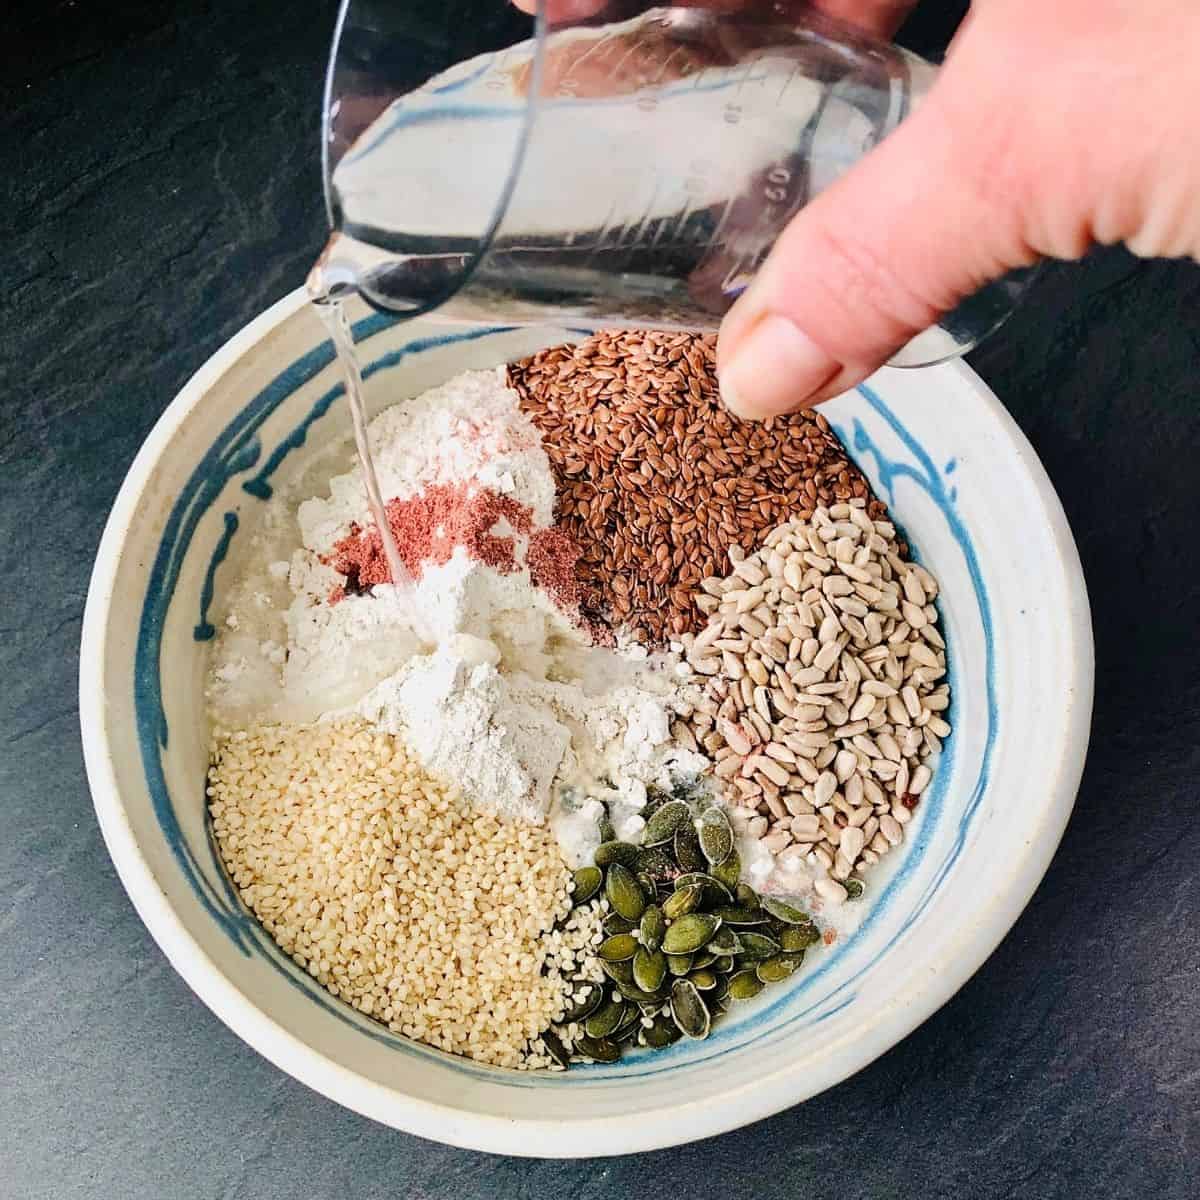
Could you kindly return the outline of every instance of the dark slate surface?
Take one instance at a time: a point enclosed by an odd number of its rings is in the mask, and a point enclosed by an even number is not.
[[[1199,700],[1196,618],[1200,589],[1196,456],[1200,440],[1200,269],[1191,264],[1139,263],[1117,251],[1052,275],[1005,334],[977,355],[974,364],[1010,406],[1054,477],[1080,545],[1094,608],[1098,664],[1092,751],[1075,816],[1042,888],[995,956],[939,1014],[868,1070],[808,1104],[714,1141],[637,1159],[531,1163],[451,1150],[383,1129],[320,1098],[267,1064],[216,1021],[170,969],[133,912],[106,857],[89,802],[76,725],[77,640],[91,557],[122,475],[152,422],[188,375],[242,324],[300,281],[322,237],[314,128],[331,2],[127,0],[44,3],[6,10],[0,112],[3,157],[0,448],[0,1197],[501,1197],[838,1197],[1196,1197],[1200,1157]],[[910,34],[928,47],[946,33],[935,17]]]

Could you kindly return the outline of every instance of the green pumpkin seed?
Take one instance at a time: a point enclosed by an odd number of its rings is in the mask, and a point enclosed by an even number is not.
[[[606,809],[599,819],[597,825],[600,838],[602,844],[615,840],[615,831]]]
[[[762,991],[764,984],[757,976],[755,969],[746,969],[732,976],[729,983],[729,997],[735,1000],[746,1000],[758,995]]]
[[[779,982],[787,978],[800,966],[803,959],[803,951],[798,954],[781,954],[757,964],[755,971],[757,978],[765,984]]]
[[[618,1061],[620,1057],[620,1047],[609,1039],[596,1039],[586,1036],[575,1040],[575,1051],[579,1055],[600,1063],[610,1063]]]
[[[633,977],[635,985],[648,993],[654,993],[662,986],[668,971],[666,956],[661,950],[650,950],[643,946],[638,949],[633,958]]]
[[[800,952],[821,942],[821,934],[814,924],[809,923],[804,925],[790,926],[782,930],[779,940],[782,950],[787,953]]]
[[[699,991],[704,992],[714,989],[719,981],[716,973],[708,969],[699,969],[691,972],[687,977]]]
[[[600,965],[604,973],[617,984],[632,984],[633,980],[631,960],[617,961],[612,962],[601,960]]]
[[[660,948],[666,928],[666,923],[663,910],[658,905],[650,904],[646,909],[642,916],[639,929],[641,944],[651,951],[656,951]]]
[[[613,862],[606,871],[605,889],[606,895],[612,907],[620,916],[632,922],[638,922],[646,906],[646,895],[638,881],[630,870],[617,862]]]
[[[647,788],[647,796],[646,803],[642,811],[643,817],[648,820],[657,810],[670,801],[672,797],[670,793],[656,785],[650,784]]]
[[[731,928],[722,927],[711,937],[705,946],[706,951],[718,957],[725,958],[735,955],[740,949],[740,939]]]
[[[720,926],[720,919],[714,916],[698,913],[688,913],[669,925],[663,938],[662,949],[669,954],[689,954],[699,949],[707,943]]]
[[[672,841],[679,827],[690,820],[690,811],[687,805],[680,801],[670,801],[655,811],[647,820],[643,835],[643,845],[653,847]]]
[[[586,866],[575,871],[573,875],[574,886],[572,894],[572,903],[577,906],[587,903],[598,893],[603,882],[603,872],[596,866]]]
[[[584,993],[581,999],[572,1003],[565,1012],[563,1018],[564,1023],[578,1022],[583,1020],[598,1008],[603,1000],[604,994],[603,988],[597,984],[591,983],[581,984],[576,990]]]
[[[702,1039],[708,1036],[711,1024],[710,1014],[694,984],[686,979],[679,979],[673,984],[671,992],[671,1015],[681,1031],[687,1036],[694,1039]]]
[[[541,1042],[548,1056],[559,1066],[564,1068],[568,1066],[570,1057],[561,1040],[552,1030],[546,1030],[541,1035]]]
[[[644,1045],[654,1049],[664,1048],[672,1044],[683,1035],[674,1021],[658,1015],[653,1021],[651,1025],[642,1031],[641,1040]]]
[[[636,927],[634,923],[626,920],[615,912],[610,912],[602,919],[602,927],[606,935],[631,932]]]
[[[691,871],[681,875],[675,880],[674,887],[677,891],[694,884],[699,884],[703,890],[700,905],[702,907],[733,903],[733,892],[717,879],[702,871]]]
[[[714,910],[714,915],[718,915],[725,924],[733,926],[751,926],[765,923],[768,919],[766,913],[761,910],[753,910],[733,905],[725,905]]]
[[[598,846],[594,854],[594,862],[597,867],[606,868],[614,864],[619,864],[627,868],[633,868],[638,860],[639,848],[631,843],[613,840],[604,842]]]
[[[712,866],[718,866],[728,858],[733,849],[733,835],[727,816],[721,808],[714,806],[706,810],[700,818],[698,837],[701,850],[707,862]]]
[[[710,874],[723,885],[731,890],[738,887],[741,874],[741,859],[735,848],[723,862],[710,868]]]
[[[622,1023],[626,1015],[627,1005],[624,1000],[614,999],[610,1000],[589,1017],[584,1024],[584,1029],[587,1036],[598,1039],[610,1036]]]
[[[740,957],[753,962],[769,959],[779,953],[781,948],[778,942],[763,934],[747,930],[737,934],[741,944]]]
[[[860,899],[864,893],[864,885],[861,880],[853,879],[843,880],[843,886],[847,892],[848,899],[853,900]]]
[[[760,898],[755,890],[747,884],[737,884],[735,890],[735,902],[737,906],[745,908],[750,911],[756,911],[760,906]]]
[[[641,1016],[635,1006],[631,1006],[634,1016],[621,1025],[611,1036],[611,1040],[626,1044],[632,1044],[641,1030]]]
[[[616,985],[621,997],[638,1004],[649,1003],[657,1001],[661,1002],[658,993],[646,991],[632,982],[628,983],[620,982]]]
[[[705,872],[709,864],[702,851],[697,831],[689,820],[678,827],[674,835],[673,845],[676,861],[683,872]]]
[[[637,874],[646,876],[653,880],[656,886],[665,886],[671,884],[678,873],[678,868],[669,848],[653,847],[640,851],[635,864]]]
[[[674,976],[684,976],[688,974],[692,967],[693,960],[691,955],[681,955],[667,954],[666,959],[669,973]]]
[[[704,894],[704,885],[699,883],[693,883],[677,890],[664,899],[661,911],[665,917],[673,920],[685,915],[698,907]]]
[[[603,960],[611,962],[619,962],[632,959],[639,947],[638,941],[632,933],[618,933],[607,938],[602,942],[597,951],[598,956]]]
[[[655,879],[648,874],[639,870],[634,872],[634,876],[647,897],[652,898],[656,895],[657,889],[657,885]]]
[[[764,896],[759,900],[764,910],[777,920],[789,926],[801,926],[810,923],[810,919],[806,913],[780,900],[770,896]]]
[[[729,1005],[728,997],[727,993],[717,998],[714,993],[707,993],[705,999],[711,1015],[711,1019],[714,1023],[721,1017],[727,1013]]]
[[[710,953],[707,947],[692,957],[691,970],[697,970],[706,968],[714,964],[717,960],[717,955]]]

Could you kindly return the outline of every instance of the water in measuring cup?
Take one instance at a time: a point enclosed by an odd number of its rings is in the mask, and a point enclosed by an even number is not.
[[[332,343],[343,378],[346,396],[352,420],[355,443],[371,514],[378,530],[394,587],[402,595],[412,582],[402,560],[389,522],[370,450],[364,397],[362,372],[343,300],[329,298],[324,292],[318,271],[310,282],[310,292],[315,293],[313,307],[324,325]]]
[[[354,142],[332,169],[328,195],[337,235],[326,258],[331,268],[378,306],[402,312],[438,310],[449,318],[530,322],[552,318],[590,325],[627,324],[711,328],[737,298],[794,212],[874,146],[909,111],[912,74],[928,68],[897,50],[853,56],[815,35],[779,27],[746,26],[703,9],[656,10],[621,25],[567,30],[549,35],[537,79],[532,41],[462,63],[391,104]],[[539,96],[531,123],[529,92]]]

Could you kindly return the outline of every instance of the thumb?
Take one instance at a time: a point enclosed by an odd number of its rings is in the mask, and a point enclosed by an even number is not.
[[[724,318],[718,344],[718,373],[723,400],[735,414],[749,418],[768,417],[819,402],[852,387],[889,359],[896,350],[984,283],[1034,258],[1021,233],[1021,198],[1010,169],[996,186],[998,166],[1011,159],[1011,148],[978,94],[953,93],[941,77],[919,109],[849,172],[808,204],[788,225],[749,288]]]

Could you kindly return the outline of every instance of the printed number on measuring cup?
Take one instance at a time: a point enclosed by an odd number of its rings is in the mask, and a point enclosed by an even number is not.
[[[764,190],[764,195],[767,200],[773,203],[783,203],[788,197],[788,186],[791,182],[793,173],[790,169],[781,165],[777,165],[769,170],[767,174],[767,185]]]

